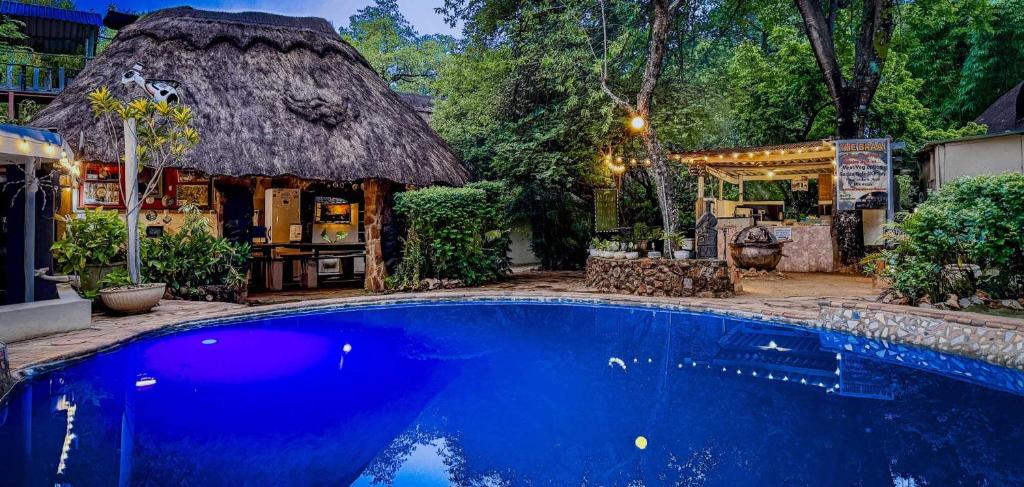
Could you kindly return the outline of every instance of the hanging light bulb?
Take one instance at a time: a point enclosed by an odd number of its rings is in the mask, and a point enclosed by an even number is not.
[[[770,170],[767,172],[767,176],[770,178],[774,177],[775,174],[774,171]]]
[[[640,115],[636,115],[631,119],[630,123],[631,127],[635,130],[641,130],[645,128],[646,123],[644,119]]]

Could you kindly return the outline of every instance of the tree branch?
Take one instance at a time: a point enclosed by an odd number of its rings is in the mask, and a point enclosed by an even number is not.
[[[816,0],[794,0],[803,18],[807,35],[812,47],[818,65],[823,74],[826,85],[834,101],[838,102],[844,96],[847,82],[843,77],[836,56],[832,32],[829,23]]]

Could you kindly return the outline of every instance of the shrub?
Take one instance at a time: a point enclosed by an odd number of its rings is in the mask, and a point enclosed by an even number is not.
[[[180,297],[187,297],[194,294],[191,290],[205,286],[222,285],[237,288],[246,285],[246,277],[242,272],[249,255],[248,245],[239,245],[213,235],[208,221],[193,207],[185,209],[185,218],[182,226],[177,232],[167,234],[159,238],[143,239],[141,249],[143,279],[150,282],[165,282],[172,293]]]
[[[125,258],[127,230],[124,222],[116,211],[104,211],[101,207],[91,211],[85,210],[83,218],[66,217],[66,227],[63,238],[52,245],[51,252],[60,271],[65,274],[74,275],[81,275],[87,266],[94,265],[106,266],[118,262],[123,262]]]
[[[403,261],[391,283],[395,287],[405,288],[418,286],[421,277],[431,276],[441,279],[457,279],[468,285],[476,285],[502,278],[511,270],[507,256],[511,240],[508,219],[509,204],[514,195],[501,183],[481,182],[462,188],[433,187],[397,194],[395,210],[407,220],[409,232],[403,246]]]
[[[934,299],[943,299],[945,293],[961,294],[981,288],[995,297],[1018,297],[1024,284],[1024,174],[1001,174],[957,179],[934,194],[911,214],[901,214],[902,222],[891,226],[890,236],[895,245],[881,254],[887,263],[884,275],[889,278],[895,291],[911,299],[918,299],[926,295]],[[949,270],[970,269],[970,265],[977,265],[982,273],[977,278],[972,271],[963,272],[963,279],[949,279]]]

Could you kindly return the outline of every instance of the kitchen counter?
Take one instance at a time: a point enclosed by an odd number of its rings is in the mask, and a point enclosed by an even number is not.
[[[770,227],[784,227],[792,230],[792,240],[784,241],[783,252],[783,257],[776,269],[783,272],[835,272],[833,244],[831,236],[831,226],[822,224],[812,225],[796,225],[792,226],[784,225],[778,222],[762,222],[763,225]],[[749,219],[743,218],[721,219],[726,221],[724,225],[719,225],[719,239],[718,243],[719,257],[734,265],[728,255],[726,244],[731,242],[737,233],[750,224]],[[747,220],[746,224],[742,225],[736,220]]]

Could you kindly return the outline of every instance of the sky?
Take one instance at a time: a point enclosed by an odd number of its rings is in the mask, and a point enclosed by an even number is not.
[[[185,5],[204,9],[234,11],[260,11],[297,16],[313,16],[327,18],[336,28],[348,25],[348,18],[362,8],[375,2],[371,0],[113,0],[120,10],[145,12],[168,7]],[[444,0],[398,0],[403,14],[413,25],[420,34],[447,34],[457,36],[459,32],[445,24],[442,16],[434,12],[434,8],[441,6]],[[78,10],[90,10],[100,13],[105,13],[112,0],[74,0]]]

